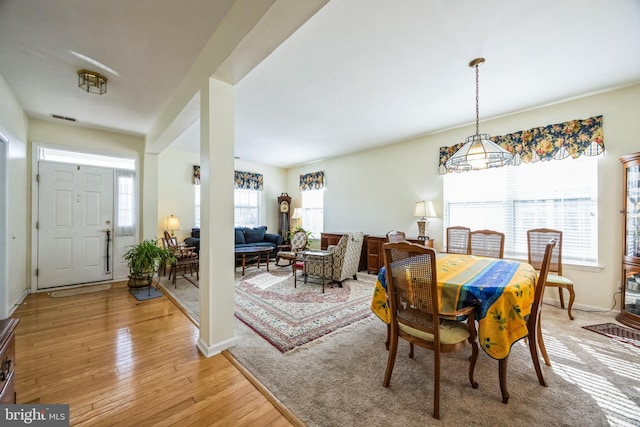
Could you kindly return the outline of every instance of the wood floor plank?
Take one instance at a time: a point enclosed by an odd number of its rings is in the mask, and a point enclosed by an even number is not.
[[[16,386],[18,403],[70,404],[70,425],[81,426],[134,425],[139,426],[174,425],[259,425],[291,426],[300,424],[286,409],[274,405],[273,396],[263,394],[261,386],[226,355],[205,358],[197,351],[198,330],[176,305],[166,297],[138,302],[129,292],[125,281],[114,285],[109,290],[74,296],[54,298],[45,293],[30,294],[12,316],[21,320],[16,331]]]

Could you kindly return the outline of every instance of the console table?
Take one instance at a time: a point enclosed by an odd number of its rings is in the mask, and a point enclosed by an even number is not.
[[[11,319],[0,320],[0,404],[16,404],[15,378],[14,374],[15,360],[15,329],[19,321],[18,319]]]

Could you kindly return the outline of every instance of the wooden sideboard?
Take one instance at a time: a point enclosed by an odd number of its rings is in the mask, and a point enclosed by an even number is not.
[[[15,329],[19,321],[15,319],[0,320],[0,404],[16,404],[16,398],[14,370],[15,362]]]
[[[386,241],[386,236],[376,236],[364,235],[364,239],[359,264],[359,271],[366,271],[370,274],[376,274],[384,264],[382,246]],[[320,248],[325,251],[329,246],[337,244],[344,233],[321,232]],[[429,247],[433,247],[434,243],[434,239],[426,240],[420,240],[416,238],[407,238],[407,240],[413,243],[425,244]]]
[[[326,250],[329,246],[333,245],[337,245],[340,239],[345,233],[326,233],[321,233],[320,246],[321,250]],[[360,258],[358,271],[363,271],[367,269],[367,243],[368,235],[364,235],[364,239]]]
[[[379,270],[384,264],[384,257],[382,245],[387,242],[386,236],[369,236],[366,241],[367,261],[367,272],[370,274],[377,274]],[[433,248],[434,240],[432,239],[426,240],[420,240],[416,238],[407,238],[408,242],[420,244],[426,244],[426,246]]]

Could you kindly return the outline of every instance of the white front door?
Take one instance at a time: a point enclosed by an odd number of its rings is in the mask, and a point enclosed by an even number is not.
[[[42,161],[37,164],[39,169],[38,212],[38,256],[37,285],[38,289],[109,280],[113,277],[112,267],[113,247],[107,239],[107,230],[112,230],[114,181],[113,170],[88,166],[46,162]]]

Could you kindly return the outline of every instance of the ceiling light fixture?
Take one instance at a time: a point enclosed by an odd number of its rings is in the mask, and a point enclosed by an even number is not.
[[[86,70],[82,70],[78,71],[78,86],[87,92],[101,95],[107,92],[107,78],[96,72]]]
[[[490,140],[490,134],[479,134],[479,73],[478,69],[479,65],[485,62],[485,58],[476,58],[469,63],[469,67],[475,67],[476,97],[476,130],[475,135],[467,137],[465,143],[445,164],[447,170],[457,172],[471,170],[477,170],[503,166],[511,162],[513,155],[509,152]]]

